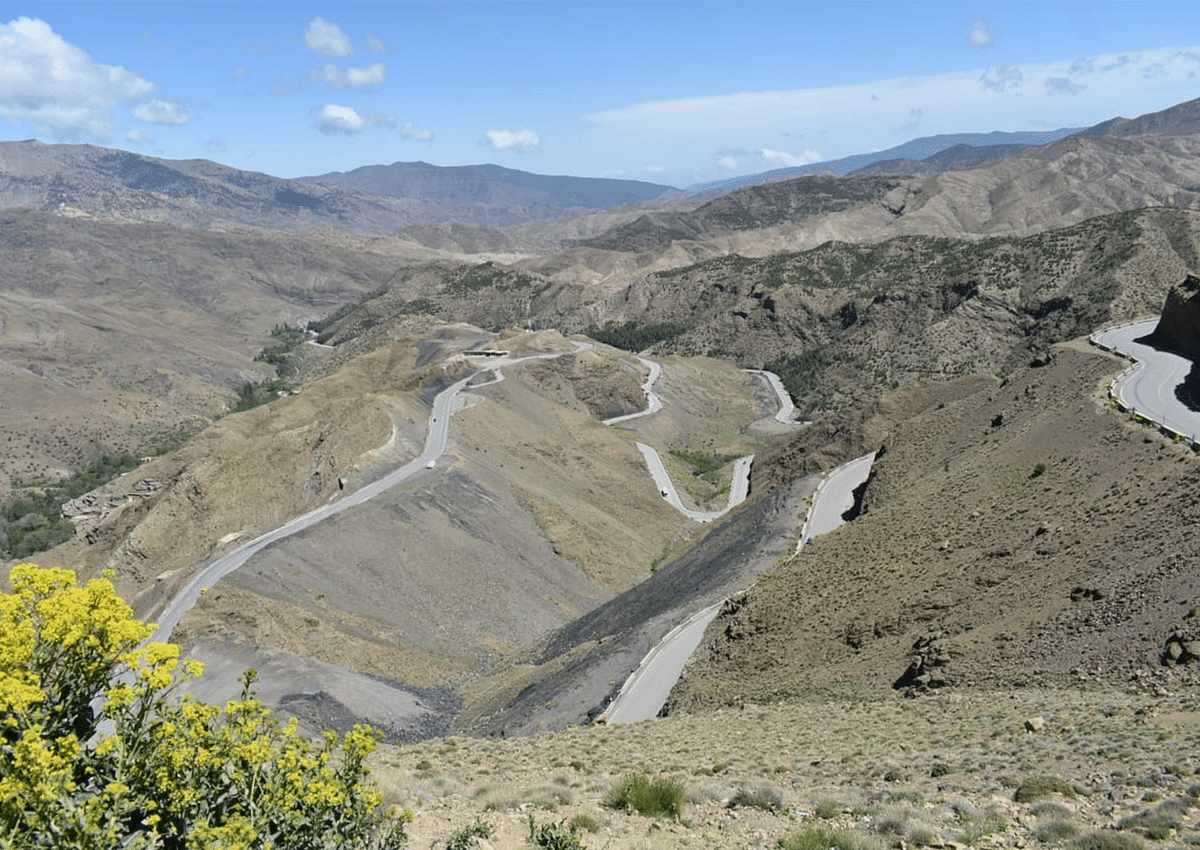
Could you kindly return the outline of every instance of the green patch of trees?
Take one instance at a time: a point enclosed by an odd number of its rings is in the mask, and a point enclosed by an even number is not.
[[[584,329],[583,333],[599,342],[621,349],[633,351],[642,351],[657,343],[679,336],[687,330],[685,325],[673,323],[657,323],[641,324],[631,321],[621,323],[610,322],[602,326],[592,326]]]
[[[139,459],[128,453],[103,454],[83,471],[55,483],[29,483],[14,480],[14,493],[0,507],[0,553],[6,559],[21,559],[59,544],[73,537],[75,529],[73,524],[61,516],[61,504],[91,491],[139,465]]]

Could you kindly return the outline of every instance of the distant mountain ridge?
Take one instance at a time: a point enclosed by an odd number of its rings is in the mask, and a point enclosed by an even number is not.
[[[460,222],[481,226],[511,225],[539,219],[550,219],[655,198],[678,190],[664,185],[598,178],[548,177],[490,165],[443,168],[423,163],[358,169],[341,181],[334,174],[308,182],[237,169],[207,160],[166,160],[121,150],[88,145],[47,145],[35,140],[0,142],[0,209],[21,207],[120,221],[145,221],[214,231],[244,228],[296,233],[324,230],[385,236],[412,225]]]
[[[442,167],[418,161],[366,166],[347,172],[334,172],[298,179],[304,182],[368,192],[389,197],[414,198],[459,204],[513,204],[585,209],[592,210],[656,199],[678,190],[673,187],[641,181],[536,174],[491,164]]]
[[[978,149],[996,147],[1009,148],[1014,145],[1027,146],[1041,146],[1079,132],[1079,128],[1062,128],[1052,131],[967,133],[947,134],[918,138],[882,151],[852,155],[838,159],[771,170],[766,172],[691,185],[684,190],[693,194],[721,194],[743,186],[778,181],[811,174],[833,174],[845,175],[861,171],[876,163],[894,160],[909,160],[924,161],[948,149],[965,145]]]
[[[970,133],[946,134],[915,139],[879,152],[852,155],[847,157],[691,185],[684,190],[693,195],[716,196],[744,186],[779,181],[810,174],[870,175],[927,174],[972,167],[1019,152],[1022,148],[1044,146],[1073,135],[1122,136],[1155,135],[1188,135],[1200,133],[1200,98],[1189,101],[1131,119],[1116,117],[1087,128],[1063,128],[1045,131]]]

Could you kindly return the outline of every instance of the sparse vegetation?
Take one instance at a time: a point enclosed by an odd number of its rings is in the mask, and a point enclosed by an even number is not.
[[[452,833],[446,844],[445,850],[469,850],[476,846],[475,838],[482,838],[487,839],[492,837],[493,833],[492,827],[485,821],[477,820],[471,824],[461,828]]]
[[[584,846],[575,827],[563,821],[549,823],[538,825],[531,813],[528,820],[529,828],[528,842],[531,846],[545,850],[584,850]]]
[[[651,778],[641,774],[634,774],[626,777],[611,788],[604,798],[603,804],[607,807],[619,810],[632,811],[647,817],[663,817],[677,819],[681,817],[685,798],[685,789],[682,783],[676,780],[663,778]]]
[[[1018,786],[1014,794],[1014,801],[1020,803],[1032,803],[1059,794],[1068,797],[1075,797],[1075,792],[1071,785],[1060,777],[1048,775],[1040,775],[1027,778]]]
[[[783,793],[776,785],[762,782],[739,786],[729,801],[729,807],[756,808],[773,812],[780,812],[784,810]]]
[[[1095,830],[1074,839],[1069,846],[1074,850],[1145,850],[1146,844],[1140,837],[1127,833]]]

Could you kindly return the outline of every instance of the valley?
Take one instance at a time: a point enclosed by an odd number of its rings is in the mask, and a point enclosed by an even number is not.
[[[431,167],[289,182],[198,161],[181,164],[79,146],[5,143],[0,240],[1,496],[33,492],[118,452],[141,458],[137,466],[71,503],[74,536],[28,559],[96,574],[108,569],[132,607],[209,668],[190,692],[218,703],[236,696],[244,668],[258,669],[260,698],[310,731],[369,722],[388,736],[377,763],[390,800],[421,810],[418,841],[445,842],[452,826],[491,817],[511,848],[525,819],[596,813],[604,788],[629,771],[683,777],[694,796],[692,822],[649,826],[627,814],[603,813],[597,847],[773,846],[803,823],[870,837],[857,846],[1051,847],[1048,817],[1013,798],[1029,776],[1064,774],[1057,820],[1188,847],[1197,833],[1200,540],[1195,496],[1200,468],[1189,417],[1172,408],[1165,431],[1140,410],[1106,328],[1156,318],[1200,268],[1200,199],[1194,101],[1146,120],[1104,125],[1033,146],[947,157],[890,173],[812,174],[685,198],[648,184],[581,184],[606,204],[549,206],[556,182],[491,171],[487,190]],[[696,615],[695,646],[659,717],[626,724],[605,715],[621,686],[661,638]],[[831,470],[871,457],[848,521],[811,512]],[[54,200],[43,177],[55,169],[72,198]],[[779,805],[731,804],[754,788]],[[405,198],[404,184],[429,179],[429,197]],[[394,194],[371,195],[363,186],[395,179]],[[1155,391],[1172,396],[1189,363]],[[1188,306],[1170,332],[1189,338]]]

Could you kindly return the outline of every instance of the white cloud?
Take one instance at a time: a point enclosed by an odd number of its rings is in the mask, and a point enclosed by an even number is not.
[[[343,133],[348,135],[360,132],[368,126],[367,121],[363,118],[351,107],[332,104],[326,104],[322,110],[317,120],[317,129],[326,134]]]
[[[800,166],[822,161],[820,153],[813,149],[807,149],[798,155],[785,151],[762,148],[760,154],[765,161],[773,166],[788,167]]]
[[[423,141],[433,141],[435,132],[431,129],[418,127],[410,123],[405,123],[400,129],[400,134],[405,138]]]
[[[247,68],[240,66],[235,68],[232,77],[235,80],[242,80],[246,78],[249,72]]]
[[[185,125],[189,123],[190,117],[184,105],[177,101],[162,99],[155,99],[148,102],[135,106],[132,110],[133,117],[138,120],[150,123],[169,125]]]
[[[307,46],[315,53],[328,56],[348,56],[353,54],[354,50],[350,39],[336,23],[327,21],[320,17],[316,17],[310,23],[305,35]]]
[[[540,147],[540,137],[535,131],[527,129],[520,130],[487,130],[486,135],[488,144],[496,151],[512,150],[521,153],[527,153],[536,152]]]
[[[385,42],[369,32],[366,36],[367,44],[370,50],[376,53],[385,54],[390,54],[394,52],[392,48]]]
[[[1069,77],[1047,77],[1044,83],[1046,93],[1051,96],[1058,95],[1076,95],[1087,89],[1087,86],[1072,82]]]
[[[325,65],[323,69],[315,70],[308,75],[308,79],[313,82],[323,82],[335,88],[341,88],[378,85],[386,82],[386,69],[383,63],[377,63],[370,66],[358,68],[338,68],[331,64]]]
[[[644,167],[643,171],[648,174],[660,174],[669,171],[666,167],[661,165],[651,164]]]
[[[1024,78],[1024,74],[1020,68],[1014,66],[992,65],[980,75],[979,80],[981,88],[992,91],[1001,92],[1008,90],[1018,90]]]
[[[129,130],[126,134],[126,141],[132,144],[139,145],[147,145],[152,144],[155,140],[155,135],[147,133],[135,128]]]
[[[671,177],[697,182],[774,167],[787,163],[784,153],[802,161],[819,150],[821,159],[835,159],[864,151],[885,149],[920,135],[1001,130],[1041,130],[1094,124],[1118,115],[1135,116],[1195,98],[1200,69],[1200,51],[1194,46],[1082,57],[1035,64],[985,66],[935,75],[893,78],[825,88],[737,92],[682,99],[638,102],[582,116],[591,126],[579,144],[600,156],[608,151],[627,151],[626,168],[641,168],[643,163],[669,163]]]
[[[353,135],[375,126],[394,127],[396,122],[395,115],[375,114],[363,117],[352,107],[335,104],[326,104],[315,117],[315,128],[327,135],[339,134]]]
[[[0,119],[30,126],[57,139],[66,140],[88,137],[106,140],[112,135],[111,109],[119,105],[137,103],[151,94],[156,87],[152,82],[121,67],[98,64],[84,51],[66,42],[44,21],[23,17],[0,25]]]
[[[990,28],[986,20],[982,19],[975,19],[970,26],[968,34],[968,38],[971,44],[976,47],[983,48],[989,47],[995,41],[996,35],[995,31]]]

